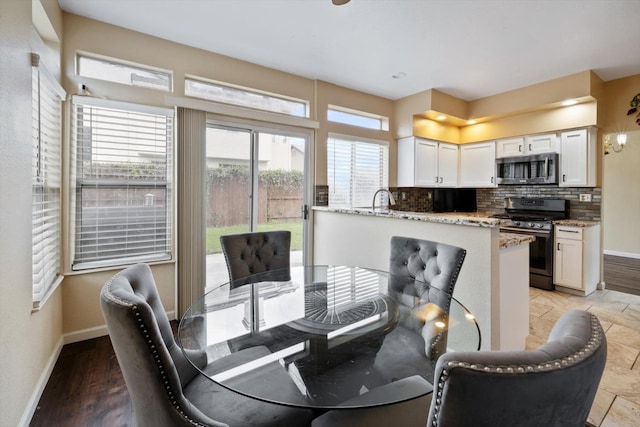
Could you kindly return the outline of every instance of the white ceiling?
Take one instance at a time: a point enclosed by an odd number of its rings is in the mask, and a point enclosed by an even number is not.
[[[58,0],[63,10],[72,13],[309,78],[317,79],[395,100],[424,90],[433,88],[465,100],[472,100],[590,69],[606,81],[640,73],[640,0],[352,0],[346,5],[334,6],[330,0]],[[401,79],[391,78],[399,71],[407,74]]]

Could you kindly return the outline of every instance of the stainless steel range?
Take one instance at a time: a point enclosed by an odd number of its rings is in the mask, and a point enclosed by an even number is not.
[[[494,215],[494,217],[508,220],[501,226],[500,231],[531,235],[537,238],[530,245],[530,286],[548,290],[556,289],[553,283],[553,220],[568,218],[570,201],[562,199],[528,198],[513,198],[509,197],[504,199],[505,213]]]

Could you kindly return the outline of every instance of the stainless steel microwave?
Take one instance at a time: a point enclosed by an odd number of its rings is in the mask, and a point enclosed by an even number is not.
[[[559,157],[557,153],[546,153],[534,155],[502,158],[496,160],[497,180],[497,184],[527,185],[538,184],[557,184],[559,173]]]

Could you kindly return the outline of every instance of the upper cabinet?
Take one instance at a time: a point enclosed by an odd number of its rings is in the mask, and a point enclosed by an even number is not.
[[[458,145],[445,143],[439,143],[438,150],[438,171],[439,181],[438,185],[442,187],[458,187],[458,157],[459,149]]]
[[[488,188],[497,186],[496,172],[496,158],[501,158],[552,153],[559,153],[559,173],[558,186],[563,187],[596,187],[596,128],[587,128],[560,132],[509,138],[494,141],[459,145],[416,137],[407,137],[398,140],[398,187],[459,187]],[[518,163],[520,159],[510,159],[506,161]],[[528,181],[534,184],[540,184],[544,182]],[[513,184],[503,180],[502,184]],[[538,167],[538,171],[545,170]]]
[[[465,144],[460,146],[460,187],[474,187],[478,188],[485,187],[496,187],[495,173],[496,169],[496,147],[495,142],[490,142]]]
[[[421,187],[456,187],[458,174],[458,145],[414,137],[398,139],[398,187],[412,186]]]
[[[543,134],[541,135],[536,135],[504,139],[496,141],[496,157],[499,158],[520,156],[556,152],[557,148],[557,134]]]
[[[596,185],[596,130],[592,128],[561,132],[560,137],[560,179],[559,186],[564,187],[592,187]]]
[[[511,157],[519,156],[524,155],[524,137],[518,137],[516,138],[512,138],[497,140],[496,143],[496,158]]]

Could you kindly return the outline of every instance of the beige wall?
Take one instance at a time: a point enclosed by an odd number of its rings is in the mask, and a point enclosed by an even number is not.
[[[63,67],[64,79],[63,84],[70,93],[77,93],[78,82],[86,84],[94,96],[104,96],[113,99],[164,106],[165,93],[156,90],[137,88],[93,79],[76,77],[74,64],[75,52],[82,51],[107,56],[173,71],[174,95],[180,96],[184,95],[184,78],[187,74],[259,89],[301,99],[312,100],[315,88],[313,81],[300,77],[225,56],[211,53],[133,31],[70,14],[64,12]],[[311,119],[315,115],[312,102]]]
[[[48,377],[47,372],[53,365],[62,344],[62,291],[58,289],[39,312],[32,313],[31,238],[31,72],[29,53],[33,51],[40,54],[43,59],[47,60],[53,57],[32,28],[32,1],[11,0],[0,2],[0,148],[0,232],[1,238],[0,249],[0,426],[16,426],[29,421],[30,413],[25,413],[25,409],[37,402],[30,402],[35,390],[42,388]],[[57,68],[56,64],[48,63],[48,68]]]
[[[620,153],[614,153],[604,156],[603,199],[603,248],[605,252],[640,257],[640,225],[636,219],[640,210],[640,147],[640,127],[635,123],[636,115],[627,116],[630,101],[636,94],[640,93],[640,74],[633,76],[605,83],[605,101],[602,106],[604,116],[603,131],[607,133],[612,133],[612,142],[618,132],[626,132],[628,136],[627,147]]]

